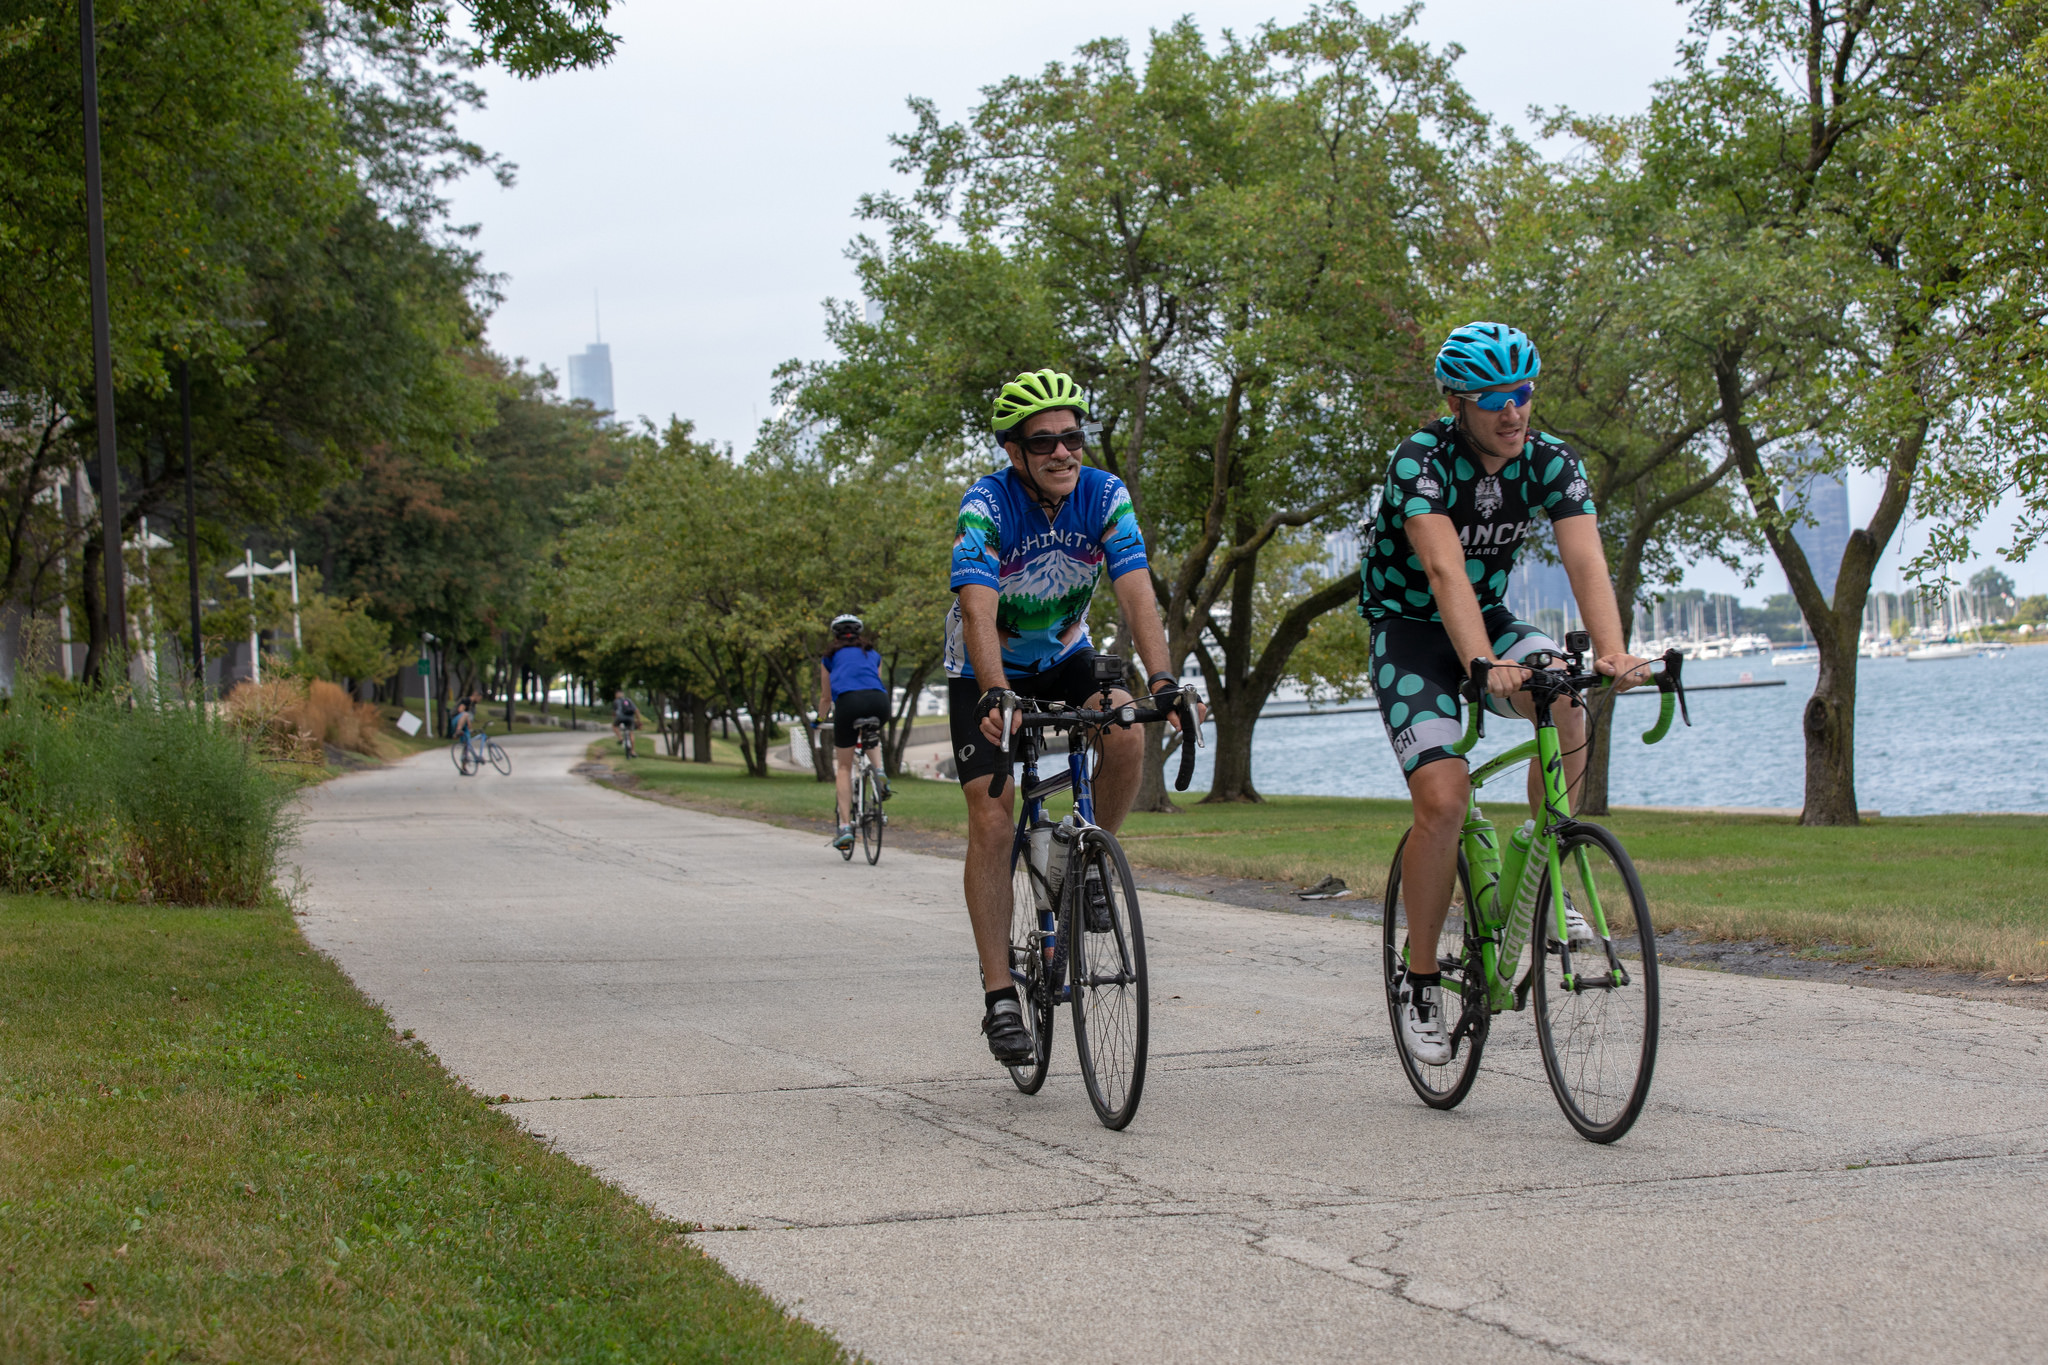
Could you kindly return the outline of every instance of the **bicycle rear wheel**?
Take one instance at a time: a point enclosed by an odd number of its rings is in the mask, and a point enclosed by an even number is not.
[[[1407,909],[1402,890],[1404,853],[1408,835],[1404,833],[1392,860],[1382,909],[1384,990],[1397,1056],[1417,1096],[1430,1107],[1447,1110],[1462,1102],[1475,1082],[1490,1018],[1477,941],[1467,934],[1466,916],[1471,902],[1469,875],[1462,851],[1458,859],[1458,885],[1464,903],[1451,905],[1439,937],[1438,966],[1442,974],[1441,1001],[1451,1033],[1452,1053],[1450,1061],[1436,1066],[1417,1061],[1406,1046],[1399,993],[1408,940]]]
[[[1537,914],[1543,922],[1532,931],[1536,1021],[1545,1069],[1558,1102],[1575,1129],[1592,1142],[1609,1143],[1624,1135],[1638,1118],[1652,1081],[1658,1037],[1660,1009],[1655,935],[1645,894],[1625,849],[1601,827],[1581,824],[1558,845],[1564,897],[1598,931],[1601,913],[1614,940],[1619,966],[1612,969],[1600,944],[1582,949],[1570,959],[1573,981],[1564,979],[1565,956],[1549,941],[1554,930],[1548,873],[1539,889]],[[1622,958],[1631,937],[1640,960]]]
[[[867,862],[871,866],[878,862],[882,847],[885,818],[874,773],[870,770],[861,773],[860,820],[860,831]]]
[[[487,741],[487,753],[489,761],[502,775],[509,775],[511,771],[511,765],[509,756],[495,740]]]
[[[1076,840],[1063,885],[1060,924],[1067,937],[1072,976],[1073,1018],[1081,1067],[1089,1097],[1103,1125],[1122,1130],[1134,1117],[1141,1096],[1147,1061],[1149,1018],[1147,971],[1141,916],[1128,862],[1114,837],[1099,828],[1088,828]],[[1109,913],[1099,929],[1090,928],[1085,901],[1086,873],[1093,869],[1106,893]]]
[[[1020,848],[1014,856],[1013,895],[1009,953],[1012,981],[1019,993],[1025,1025],[1032,1035],[1036,1052],[1035,1063],[1008,1068],[1014,1083],[1024,1094],[1036,1094],[1048,1074],[1056,984],[1041,933],[1034,884],[1026,854]]]
[[[458,772],[467,775],[468,769],[466,765],[466,747],[462,741],[458,740],[450,745],[451,759]]]

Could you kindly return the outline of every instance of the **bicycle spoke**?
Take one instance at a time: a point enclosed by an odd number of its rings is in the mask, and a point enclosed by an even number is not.
[[[1469,873],[1462,852],[1458,860],[1458,899],[1450,908],[1438,937],[1438,965],[1442,974],[1441,1001],[1453,1032],[1454,1051],[1449,1061],[1438,1066],[1416,1060],[1406,1045],[1398,992],[1409,941],[1409,917],[1403,889],[1403,857],[1407,840],[1405,835],[1392,860],[1382,911],[1383,986],[1398,1057],[1416,1095],[1433,1108],[1449,1109],[1462,1102],[1475,1081],[1487,1034],[1488,1012],[1483,971],[1477,961],[1477,945],[1466,936],[1465,905],[1470,899]]]
[[[1654,930],[1640,882],[1619,843],[1597,826],[1581,826],[1564,848],[1564,900],[1591,924],[1602,914],[1614,936],[1611,958],[1606,942],[1568,951],[1540,941],[1536,948],[1535,1005],[1545,1067],[1557,1099],[1571,1124],[1591,1141],[1612,1142],[1628,1131],[1645,1103],[1654,1067],[1659,1021],[1659,987]],[[1552,914],[1547,880],[1540,893],[1545,914]]]
[[[1026,1027],[1032,1034],[1038,1059],[1031,1065],[1009,1067],[1013,1082],[1022,1093],[1034,1094],[1042,1087],[1049,1069],[1050,1039],[1053,1010],[1050,980],[1041,939],[1037,903],[1027,859],[1021,853],[1015,858],[1010,943],[1011,982],[1018,988]]]
[[[1070,934],[1074,1018],[1080,1061],[1092,1104],[1104,1125],[1120,1130],[1133,1118],[1142,1092],[1147,1059],[1149,1006],[1142,924],[1135,890],[1121,849],[1107,832],[1090,829],[1076,846],[1074,862],[1061,889],[1064,908],[1060,921]],[[1086,895],[1086,871],[1093,867],[1107,896],[1108,916],[1091,927]]]

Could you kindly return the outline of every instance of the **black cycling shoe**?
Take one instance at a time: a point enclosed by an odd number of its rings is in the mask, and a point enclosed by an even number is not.
[[[1109,933],[1113,927],[1112,907],[1098,866],[1091,865],[1085,872],[1083,897],[1086,928],[1090,933]]]
[[[1020,1002],[1004,998],[989,1009],[982,1024],[982,1030],[987,1037],[991,1053],[998,1062],[1006,1066],[1025,1066],[1036,1062],[1036,1047],[1024,1022]]]

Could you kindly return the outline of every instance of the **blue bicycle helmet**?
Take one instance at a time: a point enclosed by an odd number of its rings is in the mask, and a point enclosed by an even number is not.
[[[1536,379],[1542,367],[1536,346],[1523,332],[1509,325],[1482,321],[1459,326],[1444,340],[1435,360],[1435,374],[1444,393],[1470,393],[1503,384],[1519,384]]]

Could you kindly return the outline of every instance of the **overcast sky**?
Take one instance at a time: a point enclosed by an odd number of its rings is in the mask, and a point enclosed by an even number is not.
[[[1124,35],[1141,51],[1148,32],[1188,13],[1208,34],[1301,15],[1270,0],[1175,4],[1162,0],[1041,0],[1025,5],[959,0],[678,4],[668,0],[627,0],[613,12],[622,49],[607,68],[525,82],[487,72],[488,107],[465,118],[464,132],[519,166],[514,189],[474,177],[454,193],[456,221],[477,221],[487,267],[504,275],[504,299],[489,327],[494,348],[564,374],[568,355],[596,337],[596,299],[613,359],[616,403],[622,417],[690,418],[701,433],[744,449],[768,410],[772,371],[783,360],[824,356],[822,301],[857,292],[845,255],[860,194],[899,186],[887,137],[908,127],[907,96],[930,96],[949,120],[966,115],[982,87],[1013,73],[1035,71],[1096,36]],[[1526,131],[1531,103],[1616,114],[1643,108],[1655,81],[1671,73],[1687,11],[1663,0],[1431,0],[1414,31],[1431,44],[1461,43],[1463,81],[1485,108]],[[1867,511],[1866,489],[1852,486],[1852,513]],[[2048,589],[2048,573],[2021,566],[2015,577],[2038,580]],[[1700,586],[1733,587],[1732,580],[1703,575]]]

